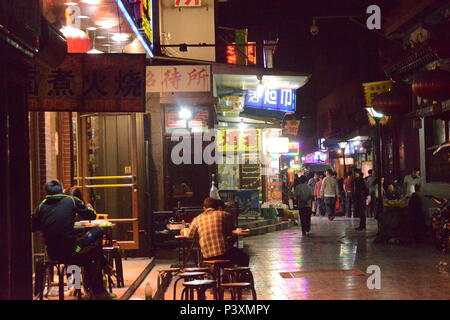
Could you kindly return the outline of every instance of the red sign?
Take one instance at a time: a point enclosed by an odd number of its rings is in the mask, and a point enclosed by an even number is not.
[[[227,64],[235,64],[237,63],[237,59],[236,46],[232,45],[228,46],[227,47]]]
[[[30,111],[65,111],[88,112],[145,112],[145,55],[137,54],[68,54],[63,63],[55,69],[41,67],[28,70],[28,99]]]
[[[201,0],[175,0],[175,2],[174,6],[177,7],[200,7],[201,5]]]
[[[248,64],[251,65],[256,65],[256,44],[252,43],[251,43],[247,45],[247,49],[246,51]]]

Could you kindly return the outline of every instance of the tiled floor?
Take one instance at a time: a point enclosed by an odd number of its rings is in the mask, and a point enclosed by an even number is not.
[[[302,237],[299,227],[263,235],[245,238],[245,247],[251,257],[250,263],[254,276],[259,300],[299,300],[308,299],[319,300],[340,299],[351,300],[362,299],[450,299],[450,278],[446,264],[450,262],[449,256],[443,256],[429,244],[411,245],[373,244],[377,229],[376,220],[368,219],[368,230],[355,232],[354,228],[358,226],[358,220],[339,217],[331,223],[324,217],[313,217],[311,235]],[[369,265],[378,265],[381,271],[381,289],[368,290],[367,285],[368,275],[366,271]],[[166,294],[166,299],[172,299],[172,284]],[[183,288],[180,283],[178,293]],[[157,264],[155,269],[161,268]]]
[[[119,300],[124,294],[137,277],[141,274],[150,262],[150,258],[129,258],[126,260],[122,260],[123,267],[124,273],[124,287],[120,288],[113,288],[113,293],[117,294],[116,295]],[[58,287],[53,287],[48,298],[50,300],[58,300]],[[71,295],[69,291],[65,291],[65,300],[73,300],[76,298]]]
[[[393,299],[450,299],[450,279],[447,268],[441,266],[450,260],[448,256],[443,256],[428,244],[403,246],[372,243],[377,230],[376,221],[369,218],[367,231],[355,231],[354,228],[358,226],[358,219],[338,218],[332,222],[322,217],[313,217],[311,235],[306,237],[296,228],[245,239],[245,244],[251,257],[250,265],[254,274],[259,299]],[[365,273],[369,265],[378,265],[381,271],[381,289],[369,290],[366,283],[369,275]],[[290,277],[285,274],[279,275],[283,272],[292,272]],[[345,272],[340,270],[354,270]]]

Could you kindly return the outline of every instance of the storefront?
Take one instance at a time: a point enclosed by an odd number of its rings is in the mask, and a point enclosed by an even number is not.
[[[286,114],[295,113],[296,103],[295,98],[297,89],[304,85],[309,77],[305,75],[298,75],[280,72],[235,66],[213,65],[215,90],[218,100],[216,107],[218,136],[218,151],[224,154],[223,162],[218,165],[218,186],[220,190],[254,190],[261,202],[287,203],[288,191],[293,184],[294,174],[300,170],[300,153],[296,135],[283,135],[283,121]]]

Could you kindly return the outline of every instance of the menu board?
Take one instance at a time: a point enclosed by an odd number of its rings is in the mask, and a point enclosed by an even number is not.
[[[241,189],[257,189],[261,188],[261,165],[259,157],[259,154],[255,153],[256,154],[243,154],[243,163],[240,168],[240,179]]]

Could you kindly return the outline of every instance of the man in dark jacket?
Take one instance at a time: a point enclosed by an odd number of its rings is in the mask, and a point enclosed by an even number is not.
[[[362,172],[357,169],[354,174],[355,177],[353,183],[353,188],[354,192],[353,197],[354,212],[354,216],[359,217],[360,221],[359,222],[359,227],[356,228],[356,230],[366,230],[366,224],[365,205],[367,196],[369,192],[367,188],[366,184],[362,176]]]
[[[48,255],[52,260],[56,260],[64,264],[73,265],[85,266],[86,274],[86,285],[94,299],[111,299],[112,297],[105,289],[103,283],[102,269],[108,266],[102,252],[101,241],[103,233],[100,227],[93,228],[88,232],[82,235],[78,235],[74,229],[74,225],[77,213],[84,220],[95,220],[96,216],[95,211],[87,206],[79,198],[63,194],[62,186],[58,180],[52,180],[45,185],[46,197],[38,207],[32,217],[32,232],[42,230],[44,237]]]

